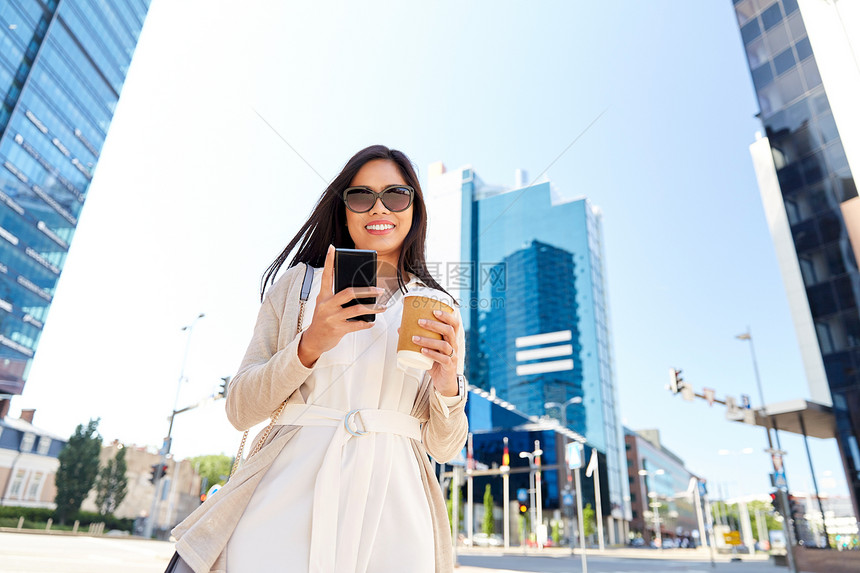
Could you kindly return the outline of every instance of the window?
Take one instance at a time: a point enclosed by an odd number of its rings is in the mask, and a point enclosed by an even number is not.
[[[741,33],[744,44],[747,44],[761,35],[761,29],[758,23],[758,19],[753,19],[741,28]]]
[[[26,473],[24,469],[18,469],[15,474],[13,481],[10,488],[9,495],[10,498],[16,498],[20,497],[20,493],[23,486],[25,475]]]
[[[747,45],[746,50],[750,66],[753,69],[757,68],[767,62],[769,55],[766,47],[765,47],[763,39],[757,39]]]
[[[26,497],[29,499],[34,500],[38,499],[38,495],[40,494],[42,479],[44,474],[40,472],[36,472],[33,476],[28,488]]]
[[[776,71],[776,75],[780,75],[795,65],[795,60],[791,49],[790,48],[777,55],[774,59],[774,66]]]
[[[26,432],[23,437],[21,442],[20,451],[26,453],[31,452],[35,441],[35,434],[28,432]]]
[[[776,25],[782,20],[782,15],[778,1],[762,12],[761,17],[765,30],[769,30]]]
[[[51,439],[45,436],[41,436],[39,441],[38,452],[41,455],[48,455],[52,441]]]
[[[770,67],[769,63],[765,63],[764,65],[752,71],[752,79],[756,89],[759,90],[771,83],[774,77]]]
[[[815,59],[810,58],[802,64],[803,73],[806,80],[807,86],[808,89],[812,89],[820,85],[822,82],[818,68]]]
[[[806,37],[796,43],[795,48],[797,52],[798,59],[802,61],[803,60],[811,56],[812,54],[811,46],[808,38]]]
[[[797,0],[783,0],[783,3],[785,10],[786,15],[791,14],[798,9]]]

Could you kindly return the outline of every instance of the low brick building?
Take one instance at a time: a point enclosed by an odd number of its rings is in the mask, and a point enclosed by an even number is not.
[[[116,440],[103,447],[100,456],[100,466],[104,466],[108,460],[114,458],[120,448],[124,448],[127,467],[128,494],[113,514],[117,517],[135,519],[147,516],[151,509],[156,487],[151,483],[152,467],[160,462],[160,454],[148,448],[132,445],[124,446]],[[157,508],[156,530],[163,532],[168,531],[200,505],[199,499],[201,479],[190,461],[170,458],[167,462],[167,472],[159,483],[160,492]],[[99,509],[96,504],[96,492],[94,487],[89,493],[82,505],[82,510],[95,512]]]

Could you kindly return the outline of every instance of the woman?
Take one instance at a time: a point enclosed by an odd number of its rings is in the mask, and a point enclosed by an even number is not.
[[[427,215],[420,186],[412,165],[404,154],[377,144],[357,153],[328,187],[307,222],[263,275],[262,303],[251,344],[226,396],[228,418],[241,431],[267,419],[285,398],[290,398],[266,444],[212,499],[238,514],[224,554],[213,556],[212,530],[227,527],[193,515],[174,532],[180,539],[176,550],[193,568],[234,573],[267,571],[356,572],[437,572],[453,570],[449,524],[443,497],[426,454],[446,463],[462,449],[467,432],[464,368],[465,338],[454,299],[428,274],[424,258]],[[431,289],[456,309],[421,326],[442,335],[442,339],[413,339],[434,362],[428,371],[400,367],[395,358],[403,294],[412,289]],[[346,290],[332,294],[334,247],[369,249],[377,251],[379,288]],[[306,266],[315,267],[303,319],[303,330],[296,336],[298,296]],[[283,276],[275,282],[276,274],[300,240],[299,249]],[[378,297],[375,304],[341,307],[345,303],[360,297]],[[375,314],[375,322],[346,320],[361,314]],[[210,543],[204,557],[193,544]]]

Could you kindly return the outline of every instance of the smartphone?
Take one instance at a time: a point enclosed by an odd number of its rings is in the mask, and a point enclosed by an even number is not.
[[[334,289],[335,293],[349,287],[376,287],[377,275],[377,251],[371,250],[336,248],[334,259]],[[372,304],[376,303],[376,297],[354,299],[343,305],[344,308],[358,304]],[[375,314],[364,314],[347,320],[371,322],[375,322]]]

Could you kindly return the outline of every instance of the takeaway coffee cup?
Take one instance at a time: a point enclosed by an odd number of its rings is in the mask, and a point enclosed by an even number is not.
[[[397,349],[397,357],[398,363],[402,368],[411,367],[428,371],[435,361],[421,353],[421,346],[412,341],[412,336],[416,335],[441,340],[442,334],[420,327],[417,321],[422,318],[432,320],[438,320],[433,313],[437,309],[451,313],[454,309],[438,297],[427,292],[406,293],[403,299],[403,310]]]

